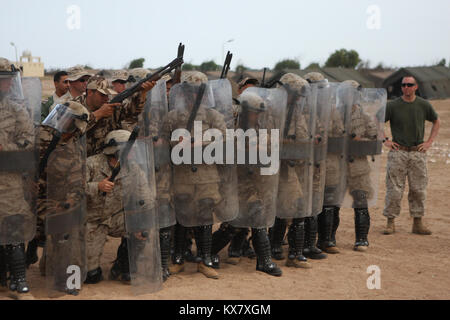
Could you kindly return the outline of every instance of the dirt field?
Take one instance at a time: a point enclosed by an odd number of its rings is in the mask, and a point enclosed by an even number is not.
[[[280,261],[283,271],[283,277],[277,278],[255,271],[255,261],[246,258],[236,267],[223,262],[219,280],[208,279],[196,271],[196,265],[187,263],[185,272],[171,277],[163,286],[163,290],[150,295],[133,296],[128,286],[107,280],[95,285],[85,285],[78,297],[66,296],[61,299],[271,299],[450,299],[450,201],[448,189],[450,185],[450,100],[432,102],[442,121],[440,134],[428,156],[429,182],[425,223],[434,232],[430,237],[411,234],[412,220],[409,215],[407,197],[403,199],[401,217],[396,220],[396,234],[387,236],[380,234],[386,222],[382,214],[385,192],[384,180],[386,160],[386,151],[382,156],[383,161],[378,202],[376,207],[370,209],[372,222],[369,236],[370,246],[366,253],[353,252],[354,234],[353,211],[348,209],[341,210],[341,224],[337,234],[338,246],[342,252],[337,255],[329,255],[327,260],[311,261],[313,268],[308,270],[287,268]],[[32,293],[20,296],[20,299],[46,299],[44,279],[39,275],[38,265],[34,264],[28,271],[28,277]],[[381,290],[369,290],[366,285],[368,276],[367,268],[373,264],[381,269]],[[107,275],[119,243],[118,239],[110,239],[107,243],[102,265],[104,274]],[[18,297],[4,290],[0,295],[0,299],[17,299]],[[226,258],[226,249],[221,252],[221,258]],[[431,127],[427,126],[426,138]]]

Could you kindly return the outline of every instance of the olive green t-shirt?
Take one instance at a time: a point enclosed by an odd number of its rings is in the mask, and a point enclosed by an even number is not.
[[[390,126],[393,137],[393,141],[403,146],[409,147],[418,145],[424,142],[425,120],[433,122],[438,119],[438,116],[430,103],[426,100],[417,96],[414,102],[406,102],[400,97],[390,102],[387,105],[385,117],[385,122],[390,121]]]

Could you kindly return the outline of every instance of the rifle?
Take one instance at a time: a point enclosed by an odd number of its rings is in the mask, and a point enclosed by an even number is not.
[[[230,68],[230,65],[232,58],[233,55],[228,51],[226,56],[224,64],[222,70],[221,74],[220,79],[225,79],[227,76],[228,72]]]
[[[50,155],[55,149],[61,138],[61,133],[57,130],[53,135],[53,137],[48,147],[45,152],[43,157],[39,165],[39,177],[41,177],[47,167],[48,159]]]
[[[116,95],[109,103],[117,103],[121,102],[132,95],[136,92],[141,88],[142,84],[148,81],[156,81],[160,79],[164,75],[171,72],[174,69],[182,65],[183,63],[183,59],[178,57],[167,65],[161,68],[152,74],[148,75],[143,79],[136,83],[131,87]]]
[[[195,119],[198,112],[198,110],[202,101],[206,87],[206,83],[202,83],[200,86],[194,105],[189,117],[186,127],[187,132],[191,132],[193,125]],[[197,169],[194,165],[192,165],[191,170],[196,173]],[[195,142],[194,141],[194,137],[191,138],[191,143]]]
[[[265,86],[265,80],[266,72],[267,68],[264,68],[263,71],[263,75],[261,83],[261,87],[264,88]]]
[[[176,67],[172,83],[175,84],[180,83],[181,81],[181,63],[180,65]],[[185,46],[181,43],[180,43],[178,47],[177,58],[182,59],[183,59]]]
[[[121,169],[121,163],[125,162],[130,152],[132,147],[136,140],[137,139],[140,128],[139,126],[135,126],[123,150],[121,153],[120,158],[112,170],[112,174],[108,181],[113,182],[119,173]],[[103,196],[106,196],[106,192],[103,192]]]
[[[299,96],[300,95],[296,92],[288,88],[289,96],[288,107],[288,111],[286,119],[283,137],[285,138],[289,138],[293,140],[296,138],[295,134],[290,136],[288,136],[289,131],[295,107],[295,103]]]

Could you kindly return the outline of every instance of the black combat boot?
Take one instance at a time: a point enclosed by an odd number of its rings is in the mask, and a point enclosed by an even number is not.
[[[36,239],[34,239],[29,242],[28,243],[26,251],[26,266],[28,270],[29,266],[38,262],[38,256],[37,252],[38,246],[38,240]]]
[[[212,234],[212,251],[211,249],[213,266],[216,270],[220,268],[220,262],[219,253],[225,246],[229,244],[233,236],[234,232],[234,227],[233,227],[227,223],[222,223],[219,229]]]
[[[243,244],[242,255],[242,256],[247,257],[251,259],[255,258],[256,256],[255,252],[251,245],[250,246],[251,240],[250,242],[251,238],[249,239],[246,238]]]
[[[172,266],[170,266],[170,274],[176,274],[182,272],[184,269],[184,253],[186,246],[186,228],[183,226],[177,223],[174,229],[174,252],[172,258]]]
[[[130,268],[128,250],[127,238],[122,237],[122,240],[118,248],[117,252],[117,256],[112,267],[110,271],[110,280],[119,280],[125,282],[131,282],[130,273]]]
[[[305,237],[305,229],[304,218],[298,218],[293,220],[288,232],[288,239],[289,249],[288,258],[286,262],[286,266],[290,267],[303,268],[311,268],[312,266],[308,263],[306,258],[303,254],[304,243]]]
[[[219,279],[218,273],[214,270],[212,260],[211,254],[212,244],[212,225],[208,225],[206,226],[200,226],[194,228],[194,233],[195,239],[197,246],[197,250],[200,254],[202,261],[198,263],[198,271],[202,273],[208,278]]]
[[[274,225],[271,229],[270,236],[272,257],[276,260],[283,260],[284,258],[282,246],[287,226],[287,220],[285,219],[276,218],[275,221]]]
[[[6,258],[7,260],[6,253],[6,249],[4,246],[0,245],[0,286],[7,287],[7,263]]]
[[[370,217],[369,212],[367,208],[354,208],[355,215],[354,213],[355,227],[355,243],[354,250],[363,252],[366,251],[369,245],[368,239],[368,235],[370,227]]]
[[[103,280],[102,270],[101,267],[99,267],[95,269],[87,272],[87,274],[86,279],[84,283],[87,284],[94,284],[98,283]]]
[[[280,268],[272,261],[271,256],[271,252],[270,243],[267,232],[265,228],[260,228],[256,229],[252,229],[252,238],[253,246],[255,250],[257,257],[257,261],[256,270],[264,272],[270,275],[277,276],[281,276],[282,272]]]
[[[317,223],[317,216],[315,217],[309,217],[305,218],[305,247],[303,251],[304,256],[308,258],[317,260],[324,259],[328,256],[320,250],[320,249],[316,247],[317,229],[318,228]]]
[[[335,246],[336,246],[336,233],[340,223],[340,217],[339,215],[340,207],[334,207],[333,222],[333,226],[331,235],[331,239],[330,243]]]
[[[331,254],[335,254],[340,252],[335,247],[336,245],[332,243],[332,235],[334,219],[334,207],[324,207],[322,212],[318,216],[318,236],[317,247],[326,252]]]
[[[166,227],[168,228],[161,228],[160,231],[160,243],[161,261],[163,280],[166,281],[169,277],[170,276],[169,267],[170,251],[171,239],[172,228],[170,227]]]
[[[26,270],[25,251],[25,247],[23,243],[21,244],[7,245],[7,258],[10,274],[10,283],[9,287],[11,291],[16,291],[19,293],[25,293],[29,292],[29,287],[26,280]]]

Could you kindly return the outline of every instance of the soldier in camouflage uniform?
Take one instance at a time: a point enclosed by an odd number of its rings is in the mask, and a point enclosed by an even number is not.
[[[310,268],[311,266],[303,254],[303,250],[305,237],[305,219],[301,213],[307,201],[304,198],[306,193],[311,191],[304,190],[307,177],[303,176],[309,172],[307,171],[298,175],[295,167],[299,165],[304,166],[304,164],[294,160],[281,160],[277,203],[277,216],[270,235],[272,253],[272,257],[277,260],[284,260],[282,245],[288,221],[287,217],[292,218],[292,222],[289,228],[288,236],[289,250],[286,266],[290,267],[305,268]],[[308,130],[305,117],[302,113],[300,100],[306,99],[305,92],[310,90],[308,82],[295,74],[287,73],[281,77],[280,81],[288,91],[289,96],[288,101],[299,106],[294,111],[286,139],[284,143],[290,143],[289,137],[295,137],[295,140],[300,141],[309,137]],[[295,93],[298,98],[294,101],[292,100]]]
[[[318,216],[318,238],[317,246],[326,253],[335,254],[340,252],[336,247],[336,242],[335,237],[336,231],[339,225],[339,214],[340,208],[334,195],[338,187],[343,174],[341,170],[346,168],[341,168],[341,161],[339,158],[339,154],[333,153],[327,153],[326,166],[325,191],[324,194],[324,204],[322,212]],[[345,129],[342,117],[337,110],[335,103],[332,103],[331,109],[330,122],[328,129],[328,138],[337,138],[342,137],[345,133]],[[324,76],[317,72],[312,72],[305,75],[305,79],[310,83],[317,83],[325,80]]]
[[[89,79],[87,86],[86,93],[74,100],[85,106],[90,112],[90,118],[86,132],[87,146],[87,157],[100,153],[102,150],[103,139],[110,131],[122,129],[122,123],[127,120],[137,122],[137,115],[142,112],[145,101],[146,93],[155,85],[150,82],[144,83],[140,91],[131,97],[131,100],[126,99],[123,103],[115,103],[111,104],[107,103],[109,99],[109,95],[113,95],[117,93],[110,89],[105,78],[98,76],[94,76]]]
[[[122,180],[122,176],[127,174],[129,170],[127,166],[123,167],[113,183],[108,180],[112,173],[112,169],[118,161],[118,154],[122,146],[129,140],[130,132],[125,130],[116,130],[109,133],[105,139],[103,153],[89,157],[87,160],[87,234],[86,238],[88,271],[85,283],[95,284],[103,280],[100,262],[107,236],[116,237],[121,237],[125,236],[124,211],[122,200],[122,192],[123,188],[133,188],[146,195],[144,198],[150,196],[154,199],[155,195],[148,189],[147,185],[143,185],[123,186]],[[110,273],[110,279],[114,280],[119,279],[126,282],[130,282],[129,263],[125,240],[118,249],[117,258],[112,267]],[[137,179],[136,181],[145,181],[145,179]]]
[[[75,102],[67,102],[63,105],[57,105],[55,108],[43,122],[40,128],[40,169],[38,203],[38,226],[38,238],[42,238],[44,230],[45,220],[54,215],[60,215],[71,208],[84,207],[85,195],[85,163],[86,157],[83,140],[89,118],[89,112],[84,106]],[[65,243],[53,237],[53,234],[49,235],[46,227],[45,232],[47,239],[40,265],[41,273],[49,277],[49,273],[59,272],[54,269],[61,257],[65,256],[63,261],[70,260],[67,264],[77,265],[83,268],[85,263],[84,248],[85,221],[83,217],[79,217],[81,226],[76,234],[70,234],[71,240],[71,246],[80,246],[77,248],[71,247],[69,252]],[[78,294],[77,290],[58,288],[58,290],[65,291],[70,294]],[[59,279],[59,285],[65,286],[65,280]],[[48,258],[48,252],[52,253]],[[48,148],[53,145],[54,149]]]
[[[234,232],[230,234],[231,240],[227,239],[229,224],[224,222],[217,231],[213,235],[213,262],[216,268],[219,268],[220,261],[218,254],[229,241],[230,243],[228,250],[228,258],[226,262],[233,265],[237,265],[240,261],[242,256],[246,256],[253,259],[255,256],[253,248],[251,248],[249,239],[247,238],[250,231],[249,228],[235,228]],[[254,78],[246,77],[238,82],[237,92],[240,96],[245,89],[259,85],[259,81]],[[233,112],[236,118],[233,118],[229,120],[235,122],[239,111],[238,100],[233,100]],[[222,241],[226,241],[226,244],[222,246]],[[235,126],[234,123],[231,127]]]
[[[219,175],[215,164],[210,165],[202,164],[196,165],[196,170],[194,171],[191,165],[182,164],[173,167],[173,194],[175,206],[175,211],[179,222],[179,218],[187,207],[198,207],[198,214],[203,216],[202,211],[205,211],[206,216],[210,210],[222,200],[219,190]],[[201,253],[202,261],[198,263],[198,271],[202,273],[209,278],[218,279],[219,275],[213,268],[211,257],[212,225],[204,225],[194,227],[194,235],[199,253]],[[168,114],[163,124],[162,131],[162,138],[167,141],[171,141],[172,132],[177,129],[186,128],[190,112],[189,108],[177,109],[171,105],[172,110]],[[225,137],[226,127],[223,115],[211,108],[205,107],[201,104],[194,120],[202,122],[202,131],[214,128],[220,130]],[[175,233],[175,252],[173,258],[173,266],[170,273],[176,273],[181,272],[184,268],[185,233],[180,222]],[[208,79],[202,72],[182,72],[181,83],[186,83],[194,88],[207,83]],[[178,142],[171,142],[172,145],[178,144]],[[190,134],[193,136],[193,127]]]
[[[368,156],[353,156],[348,159],[347,172],[347,185],[348,191],[353,200],[355,228],[355,241],[354,250],[363,252],[367,250],[369,243],[367,238],[370,226],[370,217],[368,207],[368,201],[374,197],[375,191],[372,186],[373,186],[370,175],[371,171]],[[377,135],[377,125],[356,101],[351,107],[350,122],[350,136],[354,141],[371,140],[376,139]],[[342,82],[342,86],[350,86],[359,91],[363,88],[359,83],[353,80],[347,80]]]
[[[7,163],[0,163],[0,190],[1,194],[0,201],[0,286],[7,286],[7,266],[9,266],[10,281],[9,286],[10,290],[24,293],[30,291],[26,279],[26,269],[25,262],[24,241],[29,241],[22,239],[30,232],[34,233],[35,222],[34,210],[28,195],[33,190],[29,189],[33,182],[26,176],[26,172],[14,172],[8,169]],[[22,91],[20,85],[20,74],[7,59],[0,58],[0,157],[6,157],[7,153],[31,150],[35,145],[35,129],[31,118],[21,100]],[[27,230],[27,225],[33,228],[33,231]]]

